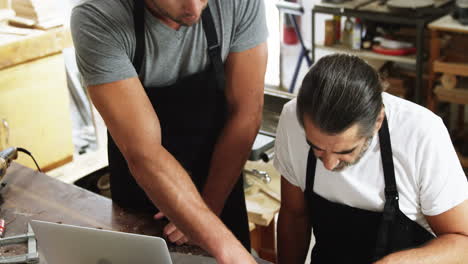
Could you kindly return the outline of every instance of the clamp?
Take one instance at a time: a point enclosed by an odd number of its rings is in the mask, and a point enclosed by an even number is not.
[[[39,262],[39,255],[37,249],[37,243],[34,232],[28,223],[28,233],[23,235],[14,236],[0,239],[0,247],[7,245],[24,243],[27,242],[28,246],[28,253],[20,255],[14,256],[4,257],[0,256],[0,264],[13,264],[26,263],[31,264]]]

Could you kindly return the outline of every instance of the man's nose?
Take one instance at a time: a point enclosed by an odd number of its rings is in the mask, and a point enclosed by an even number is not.
[[[200,15],[205,5],[205,1],[201,0],[186,0],[184,6],[184,13],[189,15],[198,16]]]
[[[334,155],[333,155],[326,154],[322,155],[321,159],[323,163],[325,168],[328,170],[332,171],[339,163],[340,162],[339,159],[334,156]]]

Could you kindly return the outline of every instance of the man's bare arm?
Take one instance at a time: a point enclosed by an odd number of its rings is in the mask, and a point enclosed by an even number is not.
[[[102,116],[112,137],[127,161],[130,170],[138,183],[157,207],[161,210],[193,241],[208,251],[221,263],[254,263],[252,259],[230,232],[205,204],[187,173],[171,154],[161,145],[161,131],[158,118],[138,78],[137,77],[110,83],[88,87],[89,94],[94,104]]]
[[[409,263],[414,264],[430,264],[434,263],[457,264],[468,263],[468,200],[465,200],[464,202],[448,211],[436,216],[425,216],[428,222],[437,237],[420,247],[402,251],[391,254],[376,262],[376,264],[390,264],[394,263],[403,264]]]
[[[281,183],[281,206],[279,214],[277,231],[278,233],[277,245],[278,251],[278,264],[304,264],[308,251],[311,235],[311,228],[306,200],[305,199],[304,194],[300,188],[291,184],[285,179],[282,176]]]
[[[260,126],[262,117],[264,81],[267,59],[267,47],[265,42],[253,48],[240,52],[230,53],[225,64],[226,86],[226,93],[228,116],[227,122],[219,138],[214,150],[207,182],[202,192],[202,195],[205,201],[214,212],[219,215],[223,209],[225,201],[231,192],[234,185],[238,180],[243,167],[247,159]]]

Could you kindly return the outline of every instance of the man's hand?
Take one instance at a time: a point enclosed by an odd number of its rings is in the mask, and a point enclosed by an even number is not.
[[[162,234],[168,238],[170,242],[177,244],[179,246],[184,244],[188,242],[190,240],[171,222],[165,226]],[[154,215],[154,219],[159,220],[163,219],[165,217],[164,213],[160,212]]]
[[[239,242],[237,247],[231,249],[225,250],[223,255],[215,257],[217,261],[217,263],[222,264],[253,264],[257,263],[249,253],[242,247]],[[177,227],[171,222],[164,228],[163,233],[172,243],[175,243],[180,246],[190,241],[188,239],[179,229],[178,231]],[[164,213],[160,212],[154,215],[154,219],[159,220],[163,219],[165,217]]]

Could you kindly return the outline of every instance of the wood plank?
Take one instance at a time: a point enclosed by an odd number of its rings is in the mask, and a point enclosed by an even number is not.
[[[60,27],[39,33],[12,39],[6,42],[0,42],[0,69],[2,69],[16,65],[20,63],[43,57],[61,52],[66,47],[71,47],[72,45],[71,33],[69,28]]]
[[[458,104],[468,104],[468,89],[455,88],[453,89],[446,89],[439,85],[435,88],[434,92],[437,97],[438,100]]]
[[[44,172],[47,172],[57,168],[66,164],[73,161],[73,154],[70,155],[62,159],[47,165],[47,166],[42,167],[42,169],[40,169]]]
[[[11,7],[11,0],[0,0],[0,9],[11,9],[12,5]]]
[[[259,188],[257,193],[246,193],[246,204],[248,213],[249,221],[258,225],[264,226],[268,226],[274,218],[275,214],[279,211],[280,206],[280,202],[272,198],[261,190]]]
[[[460,33],[468,33],[468,26],[465,26],[461,24],[450,15],[446,15],[436,20],[428,25],[429,28],[435,30],[446,31]]]
[[[468,63],[460,63],[446,62],[439,60],[435,60],[433,66],[435,72],[447,73],[460,76],[468,76]]]
[[[351,54],[365,58],[385,60],[397,62],[401,62],[411,64],[416,64],[416,58],[414,54],[410,55],[402,56],[395,56],[380,54],[372,51],[366,50],[357,50],[351,49],[343,45],[326,46],[320,44],[316,44],[315,47],[316,48],[337,53],[342,53]]]
[[[7,20],[14,17],[15,16],[15,12],[11,9],[1,8],[0,6],[0,22],[6,20]]]

